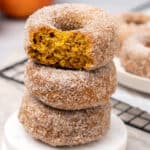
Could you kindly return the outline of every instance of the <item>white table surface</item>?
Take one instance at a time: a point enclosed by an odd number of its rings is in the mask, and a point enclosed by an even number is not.
[[[23,31],[25,21],[23,19],[22,21],[14,20],[7,19],[1,16],[0,17],[0,68],[1,68],[7,64],[9,64],[18,60],[26,56],[25,55],[23,48],[23,38],[24,34]],[[2,139],[3,127],[5,122],[10,114],[14,112],[19,106],[20,101],[23,94],[23,87],[11,82],[5,80],[1,78],[0,79],[0,99],[1,97],[0,104],[0,143]],[[106,0],[94,0],[88,1],[86,0],[82,0],[82,2],[89,3],[108,10],[113,13],[125,11],[147,0],[131,0]],[[130,127],[128,127],[128,131],[129,135],[128,142],[127,150],[149,150],[150,146],[150,135]],[[79,0],[74,0],[74,2],[79,2]],[[57,0],[58,2],[62,2],[61,0]]]

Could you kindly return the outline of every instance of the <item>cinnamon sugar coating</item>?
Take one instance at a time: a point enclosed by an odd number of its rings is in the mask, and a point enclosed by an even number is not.
[[[116,79],[116,70],[113,62],[111,62],[107,65],[96,70],[90,71],[65,70],[46,66],[34,63],[33,61],[29,60],[27,63],[26,67],[25,78],[25,84],[27,89],[29,93],[49,106],[61,109],[70,109],[68,110],[82,109],[90,107],[100,106],[107,104],[112,93],[115,91],[117,82]]]
[[[31,136],[52,146],[67,146],[83,144],[91,142],[97,140],[101,139],[107,132],[110,124],[110,103],[105,106],[101,108],[102,107],[97,107],[83,110],[71,111],[60,110],[49,107],[45,105],[39,101],[33,98],[28,95],[24,95],[19,114],[19,119],[22,124],[26,130]]]
[[[124,42],[122,50],[120,54],[120,60],[122,64],[126,71],[130,72],[137,75],[145,77],[150,78],[150,32],[143,32],[140,34],[135,34],[133,35]]]
[[[97,8],[82,4],[69,4],[59,4],[51,6],[45,7],[37,11],[32,15],[28,19],[25,26],[25,49],[29,57],[35,61],[39,63],[58,67],[76,69],[80,69],[93,70],[100,67],[105,65],[112,60],[118,48],[118,27],[116,22],[113,17],[102,10]],[[47,41],[46,46],[44,44],[40,45],[36,45],[37,41],[33,42],[33,37],[39,30],[39,38],[43,36],[41,29],[43,33],[45,28],[48,32],[53,32],[53,37],[56,33],[59,40],[55,39],[58,43],[54,45],[53,44],[45,32],[44,35],[47,39],[42,41]],[[69,43],[67,37],[65,40],[62,38],[67,36],[66,32],[72,33],[74,34],[80,37],[70,41],[74,43]],[[56,51],[57,55],[59,52],[59,58],[53,57],[56,52],[51,52],[51,48]],[[82,53],[83,57],[79,58],[80,54],[79,55],[76,51],[77,50]],[[64,51],[68,51],[64,54],[60,54],[61,48]],[[67,64],[71,58],[72,58],[71,64]],[[76,43],[80,44],[77,49]],[[68,49],[68,44],[72,48]],[[83,42],[86,45],[81,46]],[[71,46],[75,44],[75,48]],[[73,54],[72,56],[72,51],[75,51]],[[73,37],[71,33],[71,38]],[[67,59],[68,55],[70,57]],[[60,43],[58,42],[60,39]],[[68,42],[66,45],[66,41]],[[70,51],[70,53],[67,52]]]
[[[150,30],[150,16],[146,15],[142,13],[136,12],[129,12],[131,13],[127,12],[129,13],[124,13],[120,15],[117,16],[119,21],[120,21],[119,32],[119,39],[122,47],[123,42],[130,36],[135,33],[141,31],[142,33],[145,29],[145,31]]]

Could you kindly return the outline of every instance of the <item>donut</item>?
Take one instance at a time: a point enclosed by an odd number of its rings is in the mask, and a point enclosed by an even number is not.
[[[88,109],[80,110],[69,111],[56,109],[43,104],[39,101],[26,94],[23,98],[19,114],[19,119],[25,129],[31,136],[52,146],[66,146],[83,144],[91,142],[97,140],[101,139],[107,132],[109,128],[110,122],[110,105],[109,103],[103,107],[97,107]]]
[[[97,8],[82,4],[59,4],[51,6],[45,7],[37,11],[32,15],[28,19],[25,26],[25,49],[29,58],[41,64],[49,65],[55,67],[65,68],[72,69],[78,69],[93,70],[100,67],[106,65],[110,61],[111,61],[116,52],[117,47],[118,43],[118,31],[117,24],[114,18],[102,10]]]
[[[91,71],[77,70],[67,70],[55,68],[38,64],[34,63],[31,59],[27,63],[26,67],[25,76],[25,84],[26,88],[30,94],[43,102],[49,106],[61,109],[70,110],[81,109],[103,105],[104,105],[109,102],[109,99],[112,93],[115,91],[116,87],[116,72],[114,64],[112,62],[105,66],[99,69]]]
[[[125,69],[127,71],[140,76],[150,78],[150,33],[149,31],[147,32],[142,32],[142,34],[135,34],[130,37],[124,42],[122,50],[120,54],[120,59],[121,63]]]
[[[119,22],[120,20],[119,36],[120,41],[121,45],[123,44],[124,40],[128,38],[131,35],[137,32],[139,32],[139,30],[147,30],[148,27],[150,30],[150,16],[146,15],[142,13],[136,12],[127,12],[129,13],[124,13],[118,16]]]

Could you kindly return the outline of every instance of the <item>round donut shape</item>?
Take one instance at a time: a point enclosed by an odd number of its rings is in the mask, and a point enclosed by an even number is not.
[[[122,50],[120,54],[120,60],[126,71],[130,72],[137,75],[145,77],[150,78],[150,32],[139,32],[139,34],[135,34],[133,35],[124,42]]]
[[[119,35],[119,39],[122,47],[123,42],[128,38],[128,37],[137,32],[139,32],[140,29],[141,31],[141,32],[145,30],[146,30],[150,29],[150,16],[146,15],[142,13],[132,12],[128,13],[124,13],[118,16],[117,16],[120,22]]]
[[[68,111],[55,109],[44,104],[26,94],[23,98],[22,104],[20,109],[19,118],[20,121],[28,133],[30,133],[32,137],[50,145],[55,146],[64,146],[84,144],[93,141],[100,139],[107,133],[110,123],[110,104],[105,105],[107,106],[102,107],[98,107],[82,110]]]
[[[67,70],[54,68],[34,63],[33,61],[29,60],[26,65],[25,80],[26,89],[27,89],[29,93],[49,106],[61,109],[71,109],[69,110],[81,109],[103,105],[107,104],[112,93],[115,91],[116,87],[116,72],[115,67],[113,62],[110,63],[104,67],[101,68],[93,71],[87,71]]]
[[[26,23],[25,30],[26,28],[25,39],[25,49],[29,57],[35,61],[41,64],[50,65],[56,67],[75,69],[80,69],[93,70],[100,67],[106,65],[110,61],[111,61],[116,52],[118,48],[118,33],[117,26],[115,21],[112,17],[102,10],[97,8],[82,4],[59,4],[51,6],[45,7],[39,10],[29,17]]]

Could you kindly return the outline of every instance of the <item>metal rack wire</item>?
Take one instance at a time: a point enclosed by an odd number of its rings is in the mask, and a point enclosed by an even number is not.
[[[116,100],[116,99],[111,98],[112,104],[112,111],[118,115],[125,123],[126,124],[133,127],[148,133],[150,133],[150,114],[147,113],[137,108],[133,107],[129,105],[119,101],[119,99]],[[0,77],[5,78],[7,80],[9,80],[16,83],[24,85],[24,78],[23,74],[25,67],[25,62],[28,60],[26,59],[23,60],[18,62],[14,64],[4,68],[5,69],[0,70]]]

